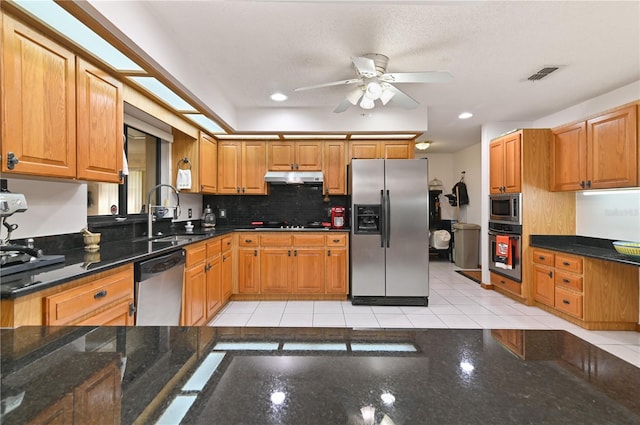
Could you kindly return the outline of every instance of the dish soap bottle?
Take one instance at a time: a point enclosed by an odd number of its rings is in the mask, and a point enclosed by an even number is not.
[[[203,213],[201,225],[204,228],[211,228],[215,227],[216,223],[216,219],[215,215],[210,207],[210,205],[206,205],[208,206],[203,210]]]

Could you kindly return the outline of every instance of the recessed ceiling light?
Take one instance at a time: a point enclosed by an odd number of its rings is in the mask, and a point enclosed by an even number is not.
[[[473,116],[473,114],[469,112],[463,112],[457,117],[460,119],[467,119]]]
[[[275,101],[279,102],[287,100],[288,98],[285,94],[277,92],[278,93],[274,93],[269,97],[274,101]]]

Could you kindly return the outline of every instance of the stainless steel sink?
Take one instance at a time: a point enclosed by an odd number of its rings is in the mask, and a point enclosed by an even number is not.
[[[187,242],[192,241],[195,239],[196,235],[170,235],[172,236],[168,236],[157,238],[152,240],[152,242],[172,242],[170,243]]]

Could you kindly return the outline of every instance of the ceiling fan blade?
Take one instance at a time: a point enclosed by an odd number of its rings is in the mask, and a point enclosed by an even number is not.
[[[361,76],[368,78],[374,78],[377,74],[374,60],[366,57],[350,57],[356,69]]]
[[[381,76],[380,80],[391,83],[442,83],[450,81],[454,78],[451,73],[444,71],[426,71],[424,72],[389,73],[386,73]]]
[[[414,109],[418,106],[419,102],[412,98],[408,95],[403,92],[392,85],[389,84],[386,89],[391,91],[395,94],[391,100],[396,104],[406,109]]]
[[[341,85],[347,85],[356,83],[360,83],[362,80],[358,78],[357,79],[353,79],[343,80],[326,83],[310,86],[302,87],[294,89],[294,91],[300,91],[319,88],[334,86]]]
[[[350,100],[345,98],[333,111],[335,113],[340,113],[345,111],[352,105],[350,101],[348,101]]]

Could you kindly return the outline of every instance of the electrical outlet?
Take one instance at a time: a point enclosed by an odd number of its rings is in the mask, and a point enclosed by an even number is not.
[[[219,217],[222,218],[227,218],[226,211],[226,209],[219,209]]]
[[[192,213],[192,208],[189,208],[188,211],[188,218],[192,218],[193,212]]]

